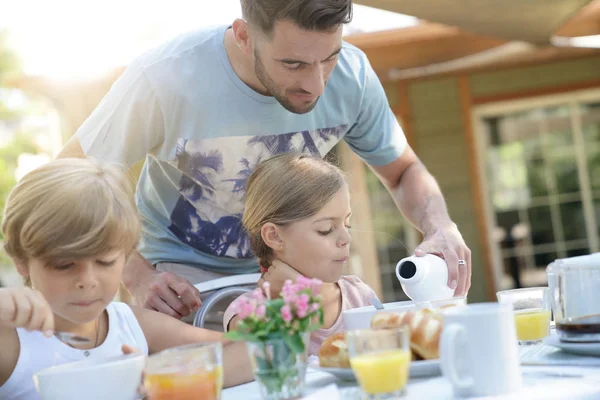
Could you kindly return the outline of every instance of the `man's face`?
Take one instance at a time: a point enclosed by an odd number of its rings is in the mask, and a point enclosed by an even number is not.
[[[300,28],[292,22],[283,20],[276,22],[271,36],[258,35],[254,41],[254,65],[256,75],[271,96],[275,97],[281,105],[289,111],[298,114],[303,114],[312,110],[323,92],[328,78],[337,63],[342,44],[342,25],[337,30],[330,32],[307,31]]]

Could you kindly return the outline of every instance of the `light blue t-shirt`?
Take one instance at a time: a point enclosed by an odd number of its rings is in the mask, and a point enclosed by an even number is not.
[[[259,94],[246,85],[234,72],[224,47],[224,36],[227,25],[188,33],[152,50],[133,61],[78,131],[77,135],[85,153],[103,161],[124,163],[130,166],[146,158],[136,192],[136,198],[143,224],[140,253],[152,263],[165,262],[182,263],[225,273],[246,273],[258,271],[241,221],[246,180],[253,169],[260,161],[283,152],[298,151],[324,157],[342,138],[365,161],[372,165],[385,165],[397,159],[406,148],[406,139],[389,105],[382,86],[363,52],[344,42],[337,65],[329,77],[323,94],[312,112],[300,115],[289,112],[273,98]]]

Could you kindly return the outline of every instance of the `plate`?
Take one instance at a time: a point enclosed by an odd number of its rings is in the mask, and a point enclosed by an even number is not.
[[[421,361],[412,361],[410,364],[410,378],[420,378],[437,376],[441,374],[440,360],[423,360]],[[310,363],[311,367],[331,374],[337,377],[338,379],[346,381],[354,381],[356,380],[352,369],[348,368],[332,368],[320,367],[317,362],[315,363]]]
[[[561,341],[556,334],[552,334],[543,339],[543,342],[548,345],[559,348],[564,351],[573,354],[591,356],[600,357],[600,342],[595,342],[583,343],[567,342]]]

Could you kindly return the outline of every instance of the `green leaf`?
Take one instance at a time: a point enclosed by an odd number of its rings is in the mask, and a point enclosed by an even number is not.
[[[299,354],[299,353],[303,353],[305,348],[304,343],[300,335],[296,334],[292,335],[285,335],[284,338],[285,341],[294,353]]]

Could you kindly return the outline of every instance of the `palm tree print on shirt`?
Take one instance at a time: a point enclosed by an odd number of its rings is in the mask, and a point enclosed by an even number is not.
[[[237,258],[249,258],[253,256],[250,249],[248,236],[241,223],[246,185],[248,178],[258,163],[275,155],[293,151],[306,153],[321,157],[325,156],[341,138],[347,130],[347,125],[336,127],[295,132],[284,134],[247,137],[232,137],[192,140],[180,139],[177,144],[177,162],[182,174],[178,184],[180,195],[171,214],[169,230],[180,240],[201,252],[215,256]]]

